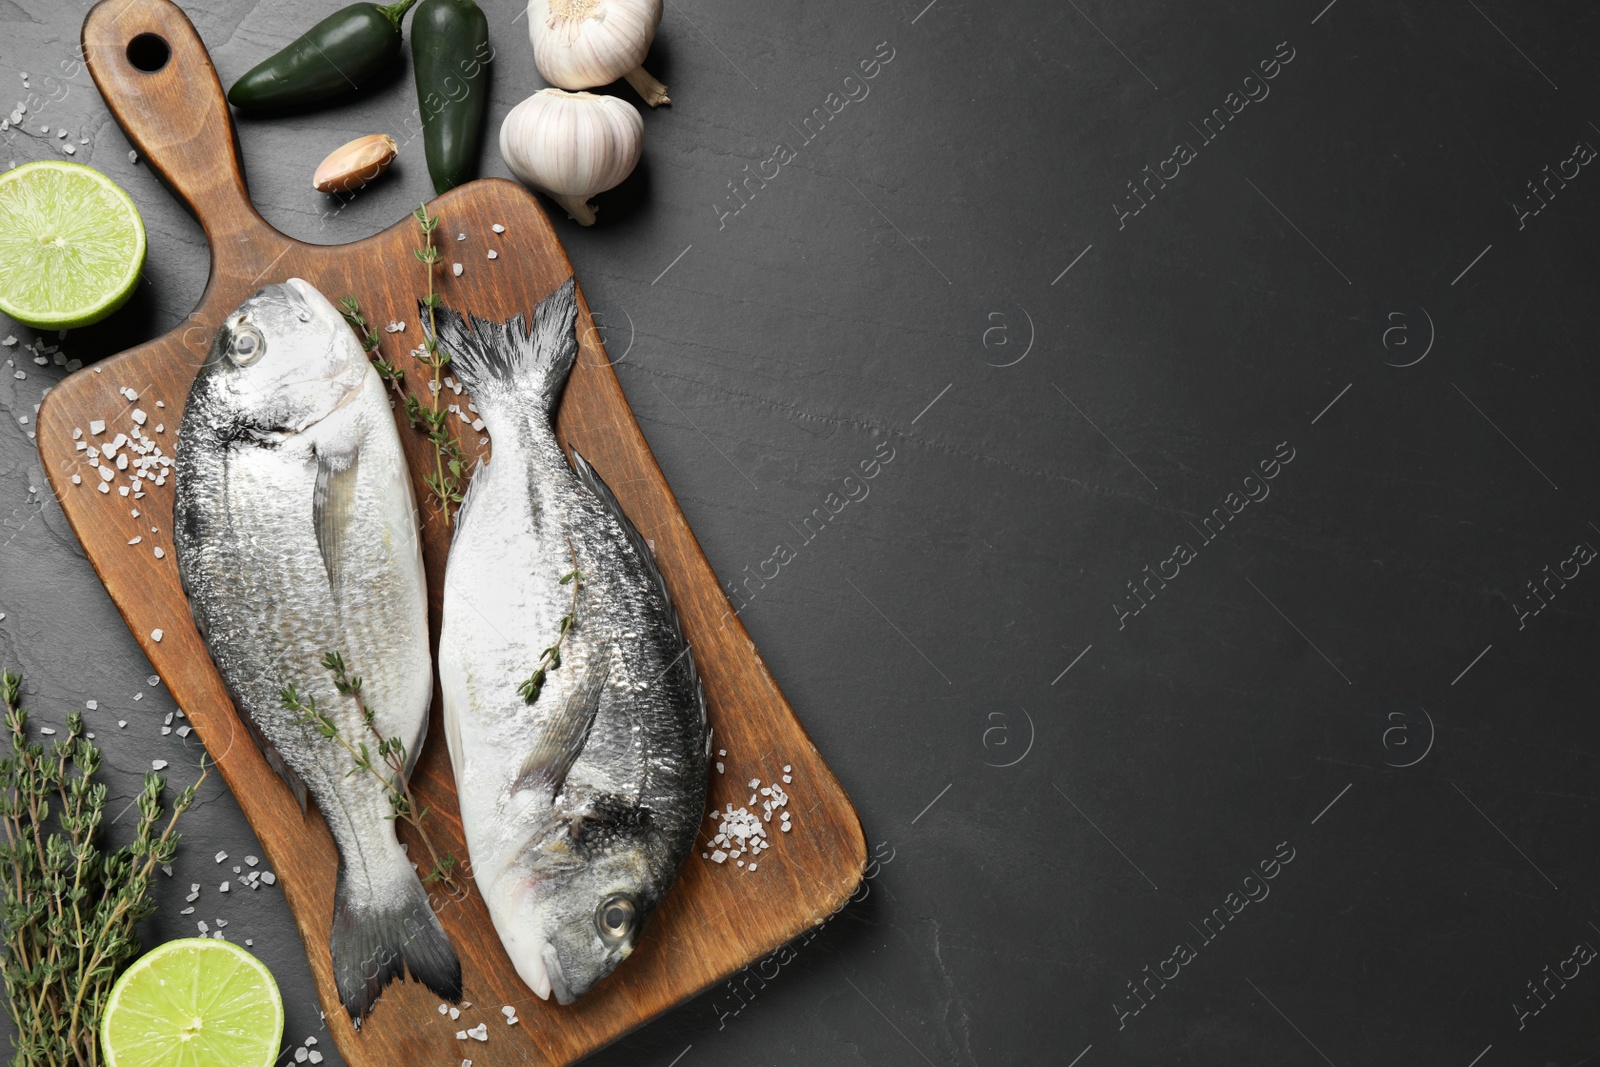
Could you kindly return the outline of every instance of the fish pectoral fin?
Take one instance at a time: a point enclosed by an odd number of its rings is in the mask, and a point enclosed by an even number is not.
[[[599,708],[609,674],[611,657],[609,648],[590,659],[578,684],[554,710],[540,741],[524,761],[513,786],[513,792],[531,790],[552,800],[561,793],[570,769],[583,750]]]
[[[340,574],[339,563],[354,513],[360,453],[353,451],[346,455],[318,453],[316,477],[313,492],[313,519],[316,538],[330,584],[337,591]]]

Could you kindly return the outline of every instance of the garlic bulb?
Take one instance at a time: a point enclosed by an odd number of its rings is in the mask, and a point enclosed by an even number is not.
[[[619,184],[634,170],[642,151],[643,121],[636,108],[619,98],[582,92],[573,93],[555,89],[543,89],[523,101],[509,112],[500,130],[500,152],[508,167],[520,180],[552,197],[582,226],[594,224],[595,211],[586,200]]]
[[[624,76],[651,108],[671,102],[665,87],[641,67],[664,13],[662,0],[529,0],[528,15],[536,65],[542,76],[554,85],[572,91],[604,86]]]

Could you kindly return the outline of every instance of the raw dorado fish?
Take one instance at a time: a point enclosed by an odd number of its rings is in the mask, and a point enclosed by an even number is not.
[[[426,731],[432,684],[425,586],[416,507],[400,442],[382,383],[337,310],[308,283],[294,279],[259,290],[226,319],[190,390],[176,458],[175,553],[194,618],[239,711],[304,808],[309,792],[338,846],[340,861],[330,946],[339,996],[358,1026],[388,982],[403,975],[403,966],[441,997],[457,999],[461,991],[461,966],[395,833],[388,791],[371,773],[352,771],[351,754],[282,707],[280,690],[291,685],[333,719],[345,739],[377,746],[351,697],[339,694],[321,661],[326,651],[340,651],[384,737],[400,737],[413,763]]]
[[[694,664],[652,553],[597,473],[575,451],[570,465],[553,432],[554,409],[577,354],[575,287],[571,279],[537,307],[531,336],[521,316],[498,324],[439,310],[439,341],[487,425],[493,461],[477,470],[460,510],[446,573],[439,665],[449,743],[474,876],[504,945],[522,978],[539,996],[570,1004],[613,970],[637,945],[643,922],[668,891],[694,842],[704,810],[709,742],[704,701]],[[531,704],[524,684],[557,641],[569,611],[576,617]]]

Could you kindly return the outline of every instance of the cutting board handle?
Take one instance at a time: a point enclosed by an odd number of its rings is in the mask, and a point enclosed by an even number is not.
[[[214,274],[242,233],[270,228],[252,206],[245,184],[228,107],[219,80],[201,38],[183,11],[169,0],[102,0],[86,15],[81,35],[85,61],[111,111],[136,148],[198,218],[211,242]]]

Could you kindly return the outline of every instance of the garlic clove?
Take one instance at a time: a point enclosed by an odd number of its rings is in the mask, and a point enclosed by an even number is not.
[[[625,77],[651,108],[671,102],[664,85],[641,68],[663,16],[663,0],[530,0],[528,10],[530,33],[537,67],[543,77],[557,87],[572,90],[595,88]]]
[[[336,149],[319,164],[313,176],[313,187],[320,192],[348,192],[363,187],[388,168],[397,155],[397,142],[388,134],[376,134],[355,139]]]
[[[513,108],[501,125],[500,152],[509,169],[522,181],[556,200],[581,226],[593,225],[596,216],[587,199],[620,184],[636,167],[642,150],[643,121],[637,109],[621,98],[551,88],[537,92]]]

